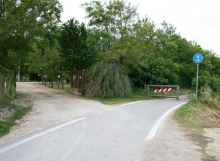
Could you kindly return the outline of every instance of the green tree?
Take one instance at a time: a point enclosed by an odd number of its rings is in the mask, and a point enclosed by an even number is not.
[[[13,69],[13,67],[8,65],[11,61],[9,56],[10,52],[16,55],[20,58],[22,55],[26,56],[25,54],[31,51],[31,44],[32,40],[36,39],[43,35],[45,27],[48,26],[55,25],[59,21],[61,10],[62,12],[62,7],[58,1],[59,0],[43,0],[39,1],[19,0],[2,0],[0,4],[1,11],[0,12],[0,48],[1,64],[6,67]]]
[[[56,79],[58,75],[61,75],[61,71],[62,63],[61,59],[60,54],[57,50],[57,47],[58,43],[56,42],[55,41],[53,45],[50,45],[50,40],[49,40],[46,38],[39,40],[35,43],[33,45],[33,49],[34,49],[28,56],[24,65],[28,66],[27,67],[27,72],[30,74],[39,74],[43,79],[46,74],[48,80],[55,80],[55,77]]]
[[[63,24],[61,28],[61,32],[59,37],[58,38],[59,43],[60,47],[61,56],[63,59],[65,67],[65,69],[69,70],[78,69],[76,70],[86,69],[90,66],[92,65],[95,60],[96,56],[96,52],[91,48],[87,45],[88,34],[85,26],[84,23],[79,24],[79,21],[72,19],[70,19],[70,20]]]
[[[137,20],[138,19],[137,8],[136,6],[132,6],[131,3],[121,0],[111,0],[107,3],[108,2],[96,1],[91,1],[90,3],[86,3],[82,5],[84,8],[87,14],[87,18],[89,19],[89,24],[90,28],[91,28],[98,33],[99,39],[100,44],[103,51],[108,51],[107,55],[111,58],[118,59],[124,57],[122,52],[118,52],[122,54],[117,54],[117,58],[115,57],[116,56],[112,57],[110,55],[115,52],[109,52],[115,49],[112,48],[118,49],[117,48],[121,45],[123,46],[122,42],[124,41],[129,34],[129,31],[132,26]]]

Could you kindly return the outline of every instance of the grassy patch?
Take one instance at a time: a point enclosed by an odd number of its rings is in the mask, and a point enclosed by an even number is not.
[[[203,104],[198,102],[198,103],[191,101],[190,101],[182,107],[178,109],[175,113],[175,118],[178,122],[182,126],[187,129],[189,138],[195,142],[203,149],[202,152],[204,153],[204,157],[203,160],[210,160],[214,161],[215,159],[216,158],[207,155],[204,150],[205,148],[210,141],[207,137],[203,135],[204,131],[202,130],[205,128],[219,128],[220,126],[220,111],[216,110],[217,109],[212,109],[206,105]]]
[[[198,129],[209,128],[203,124],[202,124],[200,116],[202,113],[206,112],[207,108],[205,105],[198,103],[197,103],[190,101],[181,108],[177,110],[175,114],[176,114],[176,120],[184,126],[187,127],[195,129]]]
[[[91,98],[98,101],[99,101],[104,104],[111,105],[124,103],[128,102],[144,100],[157,99],[161,99],[161,97],[148,97],[144,91],[144,89],[140,88],[133,88],[133,93],[131,97],[121,98]],[[190,93],[190,90],[188,89],[180,89],[180,94],[182,95],[186,95]]]
[[[191,89],[181,88],[180,89],[180,93],[178,94],[183,95],[187,95],[191,93],[193,93],[193,91]],[[194,93],[195,93],[196,92],[194,92]]]
[[[124,103],[129,102],[136,101],[145,100],[154,99],[158,99],[158,97],[151,97],[145,96],[147,95],[143,92],[144,90],[140,88],[133,88],[133,92],[131,96],[130,97],[122,98],[91,98],[98,101],[99,101],[104,104],[111,105]]]
[[[62,83],[58,83],[60,84],[56,83],[53,83],[53,88],[52,87],[51,83],[48,83],[47,81],[46,86],[46,87],[54,89],[58,90],[62,90]],[[70,92],[71,85],[68,83],[64,83],[64,88],[63,86],[64,89],[63,90]],[[40,85],[44,85],[45,87],[45,84],[44,83],[40,83]]]
[[[23,107],[12,104],[10,99],[8,98],[0,98],[0,109],[6,108],[11,109],[15,110],[14,111],[14,113],[11,117],[4,121],[0,121],[0,137],[1,137],[8,133],[10,129],[10,127],[14,126],[16,124],[15,121],[22,118],[22,116],[24,116],[30,109],[30,107]]]

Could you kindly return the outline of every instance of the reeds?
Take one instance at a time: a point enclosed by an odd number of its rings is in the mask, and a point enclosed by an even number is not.
[[[121,98],[130,96],[132,93],[131,83],[130,79],[126,73],[122,70],[118,64],[112,63],[105,63],[101,62],[96,64],[88,71],[87,70],[86,76],[88,81],[86,85],[86,96],[91,97],[100,97],[105,98],[109,97],[110,98],[115,97],[119,97]]]

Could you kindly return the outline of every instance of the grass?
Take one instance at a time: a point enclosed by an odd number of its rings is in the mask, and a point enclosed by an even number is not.
[[[24,107],[18,106],[14,104],[11,103],[11,99],[6,97],[2,98],[0,98],[0,109],[5,108],[12,109],[14,110],[14,114],[10,118],[5,121],[0,121],[0,137],[4,136],[5,135],[9,132],[10,128],[11,127],[15,125],[16,124],[15,121],[22,118],[22,116],[24,116],[30,109],[30,107]]]
[[[53,89],[60,90],[62,90],[62,83],[57,84],[59,83],[53,83]],[[71,83],[64,83],[64,89],[63,90],[70,92],[71,85],[69,84]],[[52,87],[51,83],[48,83],[47,81],[46,86],[46,87],[51,88],[52,88]],[[40,83],[40,85],[46,85],[44,83]]]
[[[148,97],[143,91],[145,90],[138,88],[133,88],[133,91],[132,96],[124,98],[91,98],[98,101],[99,101],[104,104],[111,105],[119,104],[129,102],[138,101],[142,100],[155,99],[155,98],[158,99],[158,97]]]
[[[180,88],[180,93],[178,94],[183,95],[187,95],[191,93],[193,93],[191,89]],[[195,92],[194,91],[194,93],[195,93]]]
[[[206,112],[207,108],[207,107],[202,104],[193,102],[189,102],[181,108],[177,110],[176,115],[176,120],[184,126],[187,127],[197,129],[209,128],[208,127],[201,123],[200,116],[202,113]]]
[[[148,97],[144,91],[144,89],[138,88],[133,88],[133,93],[131,97],[123,98],[91,98],[98,101],[99,101],[104,104],[111,105],[119,104],[128,102],[144,100],[157,99],[161,99],[161,97]],[[180,95],[186,95],[190,93],[191,91],[188,89],[180,89]]]

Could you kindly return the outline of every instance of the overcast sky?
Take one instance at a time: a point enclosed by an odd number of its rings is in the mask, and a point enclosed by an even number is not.
[[[165,20],[167,22],[171,24],[177,28],[177,32],[183,37],[190,41],[194,41],[198,43],[202,48],[207,50],[211,50],[220,55],[220,0],[126,0],[134,5],[139,5],[137,11],[142,19],[146,14],[153,21],[157,24],[159,24]],[[77,20],[81,22],[87,22],[84,20],[85,14],[83,9],[79,5],[85,2],[89,2],[91,0],[59,0],[63,6],[64,10],[61,16],[61,20],[64,22],[74,17]]]

